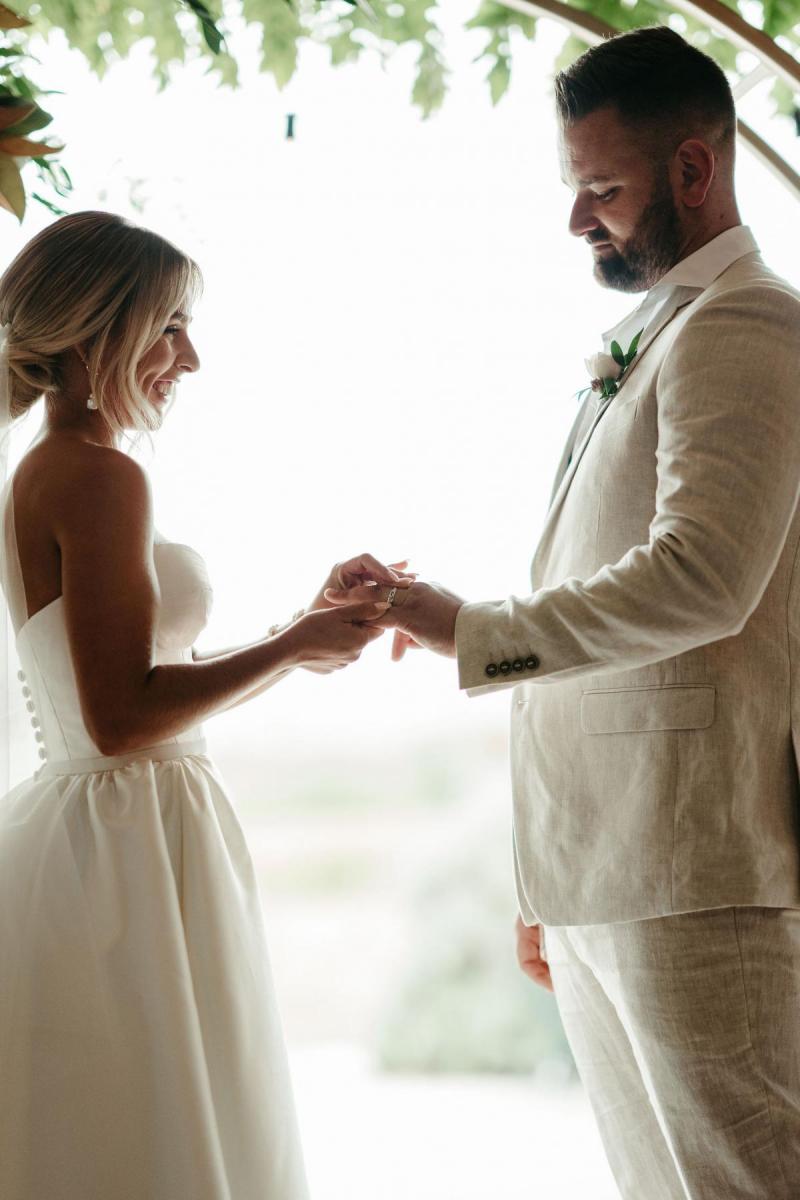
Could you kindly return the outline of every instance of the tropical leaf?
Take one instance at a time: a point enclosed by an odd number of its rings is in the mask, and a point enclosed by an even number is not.
[[[61,146],[52,147],[40,142],[34,142],[22,137],[12,136],[7,137],[0,134],[0,152],[17,157],[36,157],[60,152],[65,147]]]
[[[16,13],[4,5],[0,4],[0,30],[8,30],[24,28],[30,26],[31,22]]]
[[[13,213],[21,221],[24,215],[26,205],[25,190],[22,181],[19,168],[11,156],[0,153],[0,206]]]
[[[55,216],[60,217],[66,215],[66,210],[40,194],[36,192],[32,192],[31,198],[49,210]]]
[[[298,56],[298,41],[306,32],[293,5],[285,0],[243,0],[241,11],[246,21],[260,24],[262,28],[261,53],[261,69],[272,74],[279,88],[283,89],[295,74]]]
[[[30,133],[41,129],[52,121],[52,116],[44,110],[35,105],[33,111],[21,120],[11,126],[7,126],[8,134],[12,133],[16,136],[25,136]]]
[[[29,101],[16,97],[0,100],[0,130],[4,130],[16,125],[35,112],[37,108],[35,102]]]
[[[421,56],[417,66],[417,76],[412,91],[412,102],[420,107],[423,117],[427,118],[443,105],[446,93],[446,79],[447,71],[443,63],[435,53],[426,48]]]
[[[219,54],[225,46],[225,39],[217,26],[212,12],[202,0],[184,0],[185,5],[194,12],[198,19],[205,43],[214,55]]]
[[[511,77],[510,57],[503,55],[498,55],[495,62],[488,75],[492,105],[496,105],[508,89]]]

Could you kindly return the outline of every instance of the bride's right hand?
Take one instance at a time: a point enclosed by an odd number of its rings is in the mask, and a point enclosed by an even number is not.
[[[365,646],[385,632],[381,627],[364,623],[373,621],[384,614],[390,605],[383,602],[365,602],[342,607],[310,611],[298,619],[284,634],[291,648],[293,664],[319,674],[326,674],[349,665],[357,660]]]

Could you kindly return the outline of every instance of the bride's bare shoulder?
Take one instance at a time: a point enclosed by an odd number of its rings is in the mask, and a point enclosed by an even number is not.
[[[55,525],[69,523],[74,516],[79,519],[90,511],[97,513],[97,505],[141,509],[143,515],[149,510],[151,498],[149,477],[143,467],[123,451],[67,436],[52,435],[33,446],[18,464],[15,476],[15,509],[28,509],[41,517],[47,514]]]

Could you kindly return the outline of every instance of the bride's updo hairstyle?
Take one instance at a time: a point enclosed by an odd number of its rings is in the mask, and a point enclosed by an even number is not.
[[[57,391],[62,385],[60,370],[65,352],[80,345],[87,361],[89,384],[100,413],[115,432],[134,429],[144,432],[159,427],[162,416],[137,384],[137,364],[163,333],[174,312],[191,305],[201,286],[201,273],[195,262],[163,238],[112,213],[85,211],[63,217],[35,236],[19,253],[0,278],[0,324],[6,326],[11,419],[22,416],[42,396]]]

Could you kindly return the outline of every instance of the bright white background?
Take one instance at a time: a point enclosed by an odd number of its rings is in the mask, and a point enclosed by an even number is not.
[[[319,47],[303,50],[300,75],[282,94],[258,72],[255,37],[235,31],[231,47],[243,63],[241,90],[221,90],[195,66],[176,71],[172,86],[160,94],[151,82],[144,53],[114,67],[101,84],[56,39],[39,50],[42,77],[66,93],[48,100],[77,185],[70,209],[101,207],[125,213],[170,237],[199,260],[207,283],[192,326],[203,370],[183,383],[151,461],[158,527],[166,537],[192,544],[205,556],[215,591],[214,616],[199,645],[206,650],[252,640],[311,598],[333,562],[366,549],[387,560],[410,555],[413,567],[473,600],[523,593],[554,470],[585,379],[583,359],[635,300],[604,291],[592,282],[589,249],[566,233],[570,196],[559,180],[550,92],[552,65],[564,34],[545,21],[534,44],[517,41],[512,91],[493,111],[475,57],[483,35],[459,32],[465,6],[454,2],[446,8],[452,72],[445,110],[425,123],[411,106],[412,53],[401,50],[384,71],[374,59],[333,71]],[[298,1094],[319,1197],[381,1196],[471,1200],[474,1195],[613,1198],[586,1106],[573,1095],[520,1083],[409,1084],[388,1093],[333,1047],[325,1065],[296,1051]],[[281,781],[316,755],[368,778],[377,790],[426,744],[451,745],[454,774],[462,748],[479,744],[494,754],[497,809],[508,820],[504,752],[508,695],[501,693],[470,701],[458,693],[454,663],[416,654],[392,667],[387,637],[348,672],[324,679],[299,672],[271,693],[210,723],[206,732],[222,766],[234,774],[241,754],[262,765],[265,862],[295,836],[268,820]],[[800,283],[796,203],[742,151],[739,174],[741,206],[770,264]],[[306,1038],[302,1006],[313,1007],[290,917],[272,930],[276,971],[293,1048]],[[21,230],[7,217],[0,221],[0,253],[5,262],[50,217],[34,204]],[[773,120],[762,89],[741,110],[797,157],[792,131]],[[382,970],[386,949],[374,928],[362,932],[367,975]],[[332,987],[331,1004],[356,1005],[357,995]],[[347,1090],[348,1126],[336,1126],[337,1101]],[[283,137],[288,112],[296,113],[296,140]],[[255,823],[247,828],[257,857],[260,833]],[[581,1138],[584,1154],[570,1152],[572,1138]],[[352,913],[354,939],[365,914]]]
[[[552,65],[564,33],[543,21],[535,44],[517,38],[512,90],[493,111],[476,56],[483,35],[462,32],[463,4],[446,7],[452,72],[446,108],[426,122],[409,103],[413,54],[403,49],[384,71],[375,58],[334,71],[321,47],[305,47],[298,76],[283,93],[257,71],[256,38],[239,30],[231,44],[243,63],[241,90],[220,89],[196,66],[177,70],[171,87],[158,94],[142,54],[113,68],[101,84],[55,40],[41,50],[42,74],[67,94],[48,99],[78,187],[69,207],[105,207],[129,214],[170,237],[199,259],[207,283],[193,326],[202,372],[183,383],[152,462],[159,526],[165,536],[192,543],[205,554],[216,591],[215,614],[201,645],[208,649],[255,637],[310,599],[333,561],[366,549],[387,559],[409,555],[413,567],[473,600],[526,592],[528,569],[564,436],[575,414],[574,393],[586,384],[583,358],[600,346],[599,334],[636,302],[593,284],[588,247],[565,231],[571,196],[559,179],[551,98]],[[415,656],[396,669],[387,664],[388,638],[373,647],[357,668],[331,679],[301,675],[282,684],[280,702],[241,707],[214,722],[214,738],[258,737],[284,745],[308,730],[335,742],[355,726],[369,738],[397,740],[403,730],[453,722],[462,732],[505,717],[504,694],[470,702],[456,692],[454,664]],[[741,206],[770,264],[800,282],[795,203],[743,150],[738,174]],[[741,110],[798,157],[789,124],[770,118],[762,84]],[[21,231],[8,218],[0,224],[0,250],[5,259],[50,218],[34,203]],[[286,113],[296,113],[296,140],[284,138]]]

